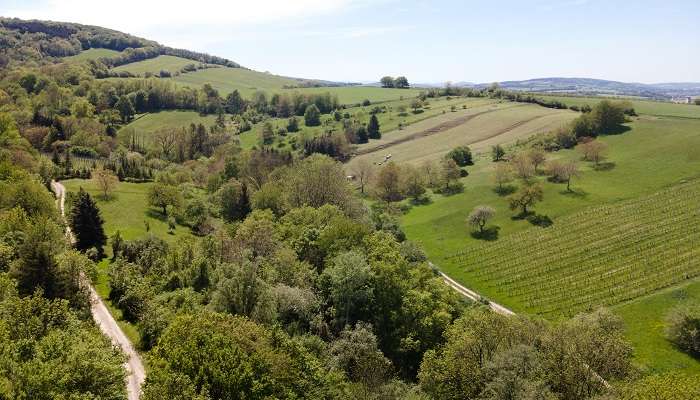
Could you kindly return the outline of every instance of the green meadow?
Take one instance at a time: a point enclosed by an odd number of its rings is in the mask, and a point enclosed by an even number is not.
[[[180,239],[192,236],[188,227],[178,225],[173,234],[169,234],[167,221],[158,210],[148,205],[147,194],[152,183],[138,183],[120,182],[109,200],[103,200],[96,186],[91,180],[72,179],[61,182],[65,185],[68,192],[76,192],[82,187],[95,199],[105,222],[104,228],[106,235],[110,237],[119,231],[123,239],[130,240],[144,237],[148,234],[152,234],[168,242],[173,243]]]
[[[90,49],[84,50],[77,54],[73,56],[65,57],[64,60],[74,62],[85,61],[90,60],[94,60],[105,57],[112,57],[121,53],[114,50],[102,48],[92,48]]]
[[[125,128],[133,129],[141,141],[146,145],[152,144],[152,134],[161,129],[175,129],[189,126],[191,124],[203,124],[207,127],[213,125],[216,119],[216,115],[201,115],[197,112],[193,111],[176,110],[172,111],[163,111],[152,113],[142,114],[119,131],[117,136],[125,145],[128,139],[124,137]]]
[[[689,283],[666,289],[649,296],[643,297],[615,307],[614,311],[623,318],[625,324],[626,336],[634,348],[634,361],[644,373],[684,372],[690,374],[700,374],[700,361],[679,350],[665,337],[666,319],[668,314],[674,307],[695,302],[700,302],[700,280],[696,279]]]
[[[126,71],[136,75],[142,76],[146,73],[151,73],[157,75],[162,70],[168,71],[173,74],[179,71],[188,64],[201,64],[196,61],[179,57],[167,55],[160,55],[156,57],[123,65],[113,68],[113,71],[117,72]]]
[[[464,285],[519,312],[541,313],[553,319],[602,305],[612,305],[627,323],[627,336],[635,348],[635,361],[645,372],[662,372],[678,368],[697,373],[700,363],[674,348],[663,336],[665,314],[681,299],[696,299],[700,290],[694,253],[696,247],[680,230],[692,223],[693,198],[676,210],[677,226],[662,214],[655,214],[657,226],[646,229],[630,224],[628,234],[617,232],[615,221],[625,224],[622,213],[606,213],[607,207],[621,207],[627,202],[643,201],[657,192],[679,188],[700,177],[700,107],[638,101],[647,108],[635,106],[640,115],[627,124],[628,130],[620,134],[599,137],[608,147],[603,168],[596,168],[590,163],[579,161],[583,176],[572,181],[572,193],[566,192],[565,185],[548,182],[544,177],[538,177],[544,188],[544,199],[532,209],[537,215],[550,219],[553,225],[548,228],[534,225],[530,221],[514,217],[516,213],[510,210],[506,199],[495,192],[492,179],[494,164],[487,153],[479,155],[474,166],[467,167],[470,176],[463,178],[464,192],[452,196],[432,195],[430,204],[413,206],[402,218],[402,226],[409,238],[422,244],[431,260],[446,273]],[[566,268],[566,259],[575,260],[584,249],[568,245],[566,239],[569,231],[591,244],[585,250],[591,253],[632,236],[636,245],[658,246],[667,240],[676,240],[667,250],[646,254],[650,262],[634,261],[636,254],[617,254],[622,260],[613,260],[597,272],[584,270],[586,257]],[[493,242],[475,238],[466,222],[467,215],[476,205],[488,205],[496,209],[496,216],[490,223]],[[618,265],[624,267],[650,268],[647,281],[641,280],[628,286],[623,278],[612,278]],[[531,248],[547,251],[549,245],[563,248],[556,264],[547,262],[543,255],[531,256],[513,253],[529,243]],[[574,149],[548,154],[549,159],[580,160],[580,153]],[[544,267],[553,268],[549,273],[560,287],[555,288],[535,276]],[[490,257],[502,257],[504,268],[500,276],[493,272],[502,267]],[[662,257],[686,261],[666,267]],[[529,293],[537,293],[536,286],[541,285],[537,302],[525,296]],[[606,286],[605,279],[618,279],[619,287]],[[560,300],[568,305],[567,309],[551,306]],[[498,247],[499,242],[512,242],[513,246]],[[454,255],[467,253],[469,261]],[[605,296],[589,287],[607,291]],[[576,273],[575,264],[584,268]],[[666,225],[666,231],[654,229]],[[666,202],[655,207],[668,207]],[[633,218],[636,213],[630,213],[626,218]],[[582,104],[592,99],[581,99]],[[677,268],[676,273],[666,268]],[[670,285],[668,289],[654,291]],[[569,244],[577,243],[574,237]]]

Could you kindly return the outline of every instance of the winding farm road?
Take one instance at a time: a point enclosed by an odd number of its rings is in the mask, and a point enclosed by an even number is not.
[[[111,339],[112,343],[120,348],[127,357],[124,367],[127,373],[126,383],[128,398],[130,400],[138,400],[141,393],[141,386],[145,379],[145,370],[141,359],[139,355],[132,344],[121,329],[92,285],[88,283],[91,305],[91,310],[93,318],[103,333],[105,335]],[[64,185],[56,181],[52,181],[51,185],[57,198],[58,206],[65,220],[65,195],[66,191]],[[75,239],[69,227],[66,227],[66,233],[71,243],[75,243]]]

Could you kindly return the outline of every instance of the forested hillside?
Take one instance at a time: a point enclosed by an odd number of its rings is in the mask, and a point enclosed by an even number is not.
[[[222,93],[206,81],[182,85],[164,70],[151,74],[154,63],[167,63],[187,77],[211,69],[240,68],[234,61],[165,46],[104,28],[66,23],[1,19],[0,24],[0,344],[0,399],[359,399],[654,399],[659,391],[669,398],[694,398],[700,391],[697,381],[680,373],[649,377],[637,367],[621,319],[610,310],[587,307],[571,319],[500,315],[490,310],[487,301],[471,301],[446,285],[420,245],[408,239],[400,222],[407,211],[469,191],[471,166],[485,159],[466,145],[493,140],[493,162],[519,167],[524,189],[513,196],[513,208],[525,218],[538,196],[536,181],[547,155],[577,146],[593,164],[603,162],[598,134],[624,134],[624,125],[637,114],[630,105],[606,102],[581,107],[493,88],[476,90],[447,87],[425,91],[403,88],[352,88],[354,97],[369,96],[355,104],[342,103],[333,88],[271,88]],[[122,349],[112,345],[91,315],[90,288],[104,300],[107,309],[146,363],[146,380],[140,392],[127,392]],[[429,153],[421,166],[393,163],[391,154],[376,154],[419,137],[442,138],[447,131],[452,146]],[[453,132],[494,112],[513,118],[507,125],[490,127],[488,137]],[[549,184],[569,182],[579,170],[558,166]],[[487,239],[491,211],[484,207],[473,223]],[[542,117],[562,122],[561,129],[549,130],[551,123],[526,125]],[[681,323],[675,339],[683,345],[689,336]],[[65,219],[56,208],[65,187]],[[254,86],[247,74],[234,85]],[[423,130],[402,136],[415,123]],[[490,265],[489,277],[501,270]]]

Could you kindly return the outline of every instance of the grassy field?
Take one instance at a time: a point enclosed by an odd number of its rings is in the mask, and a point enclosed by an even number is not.
[[[651,295],[626,303],[614,308],[615,312],[624,319],[626,331],[626,336],[634,348],[634,361],[644,373],[661,373],[675,371],[691,374],[700,374],[700,361],[680,351],[664,337],[666,315],[675,306],[691,302],[700,302],[700,280],[696,279],[690,283],[667,289]]]
[[[531,314],[570,316],[602,306],[610,306],[654,292],[658,289],[675,285],[700,275],[700,204],[700,181],[694,181],[650,195],[623,202],[586,209],[579,213],[558,219],[552,227],[545,229],[535,227],[509,235],[491,243],[474,243],[447,260],[463,270],[478,287],[512,307]]]
[[[648,195],[680,182],[697,176],[700,172],[700,121],[688,119],[664,119],[643,117],[629,124],[631,129],[623,134],[600,138],[609,145],[607,170],[597,170],[588,165],[583,165],[583,176],[572,183],[574,194],[567,194],[563,185],[544,182],[544,201],[535,207],[536,212],[552,219],[555,227],[560,223],[560,219],[586,208]],[[433,196],[431,204],[413,207],[403,218],[403,226],[409,238],[423,244],[432,260],[458,281],[512,307],[517,311],[524,311],[526,307],[480,282],[460,264],[446,258],[480,242],[471,236],[471,230],[464,221],[473,207],[484,204],[494,207],[498,212],[492,223],[499,229],[498,236],[503,239],[518,232],[533,227],[528,221],[511,218],[515,214],[508,209],[507,200],[494,192],[494,185],[491,180],[494,163],[485,158],[480,158],[475,166],[469,168],[470,176],[462,180],[465,185],[465,192],[452,196]],[[574,149],[550,154],[551,158],[578,159],[579,155]]]
[[[78,61],[95,60],[104,57],[111,57],[120,54],[120,52],[114,50],[102,48],[93,48],[84,50],[76,55],[63,58],[66,61],[73,62]]]
[[[376,113],[383,135],[392,135],[396,132],[406,132],[397,130],[400,124],[407,129],[415,124],[426,123],[431,127],[434,122],[426,122],[438,119],[453,119],[463,111],[462,107],[469,109],[483,105],[497,103],[497,101],[485,99],[463,98],[454,98],[450,100],[441,99],[431,99],[428,106],[419,113],[410,112],[410,99],[388,101],[377,105],[351,107],[341,110],[341,114],[348,114],[350,119],[358,123],[367,124],[371,115],[371,111],[378,106],[384,111]],[[321,117],[321,125],[316,127],[308,127],[303,125],[303,117],[299,117],[300,125],[300,132],[293,134],[289,134],[286,138],[278,137],[277,141],[281,148],[287,146],[289,138],[303,135],[316,136],[328,131],[337,132],[343,132],[343,122],[334,121],[333,115],[328,114]],[[243,133],[239,137],[241,144],[245,149],[257,144],[259,135],[264,123],[259,123],[251,131]],[[287,126],[288,119],[272,118],[265,122],[271,122],[274,128],[283,128]],[[456,108],[457,112],[451,113],[452,106]],[[371,143],[378,143],[379,141],[372,140]]]
[[[214,124],[216,119],[216,115],[210,115],[202,116],[198,113],[194,111],[159,111],[161,112],[145,114],[141,116],[124,127],[133,128],[144,145],[150,145],[152,134],[162,128],[167,128],[171,129],[176,128],[187,127],[192,123],[198,124],[201,123],[208,127]],[[117,135],[120,140],[124,141],[124,128],[121,128]]]
[[[269,93],[277,91],[281,91],[284,85],[294,85],[298,83],[296,80],[241,68],[210,68],[176,76],[170,79],[179,84],[191,87],[200,87],[207,83],[211,84],[224,97],[229,93],[236,89],[245,97],[249,97],[255,92],[259,90],[264,91]]]
[[[150,233],[168,242],[175,243],[179,238],[192,236],[188,227],[178,226],[173,235],[169,234],[167,221],[158,211],[148,205],[147,192],[152,183],[134,183],[120,182],[114,192],[113,198],[107,201],[101,199],[98,191],[93,182],[89,180],[71,179],[62,182],[69,192],[77,192],[81,186],[90,193],[97,202],[105,222],[105,232],[109,238],[119,230],[122,237],[127,240],[131,240],[143,237]],[[146,222],[148,222],[150,230],[146,232]]]
[[[393,89],[376,87],[362,86],[352,86],[350,87],[317,87],[311,88],[289,89],[279,91],[279,93],[296,90],[302,93],[324,93],[328,92],[338,96],[339,102],[346,105],[356,105],[361,103],[365,100],[369,100],[374,103],[379,103],[407,99],[416,97],[422,90],[413,88],[407,89]]]
[[[418,89],[387,89],[376,87],[355,86],[351,87],[321,87],[285,89],[285,87],[293,87],[299,85],[299,80],[291,78],[240,68],[216,67],[185,73],[169,78],[180,85],[197,88],[207,83],[211,84],[224,97],[233,90],[237,90],[245,97],[249,97],[258,90],[266,92],[270,95],[274,93],[285,93],[293,91],[298,91],[302,93],[324,93],[329,92],[337,96],[341,104],[350,105],[356,105],[367,99],[375,103],[406,99],[415,97],[422,90]],[[127,64],[114,68],[115,72],[126,71],[139,75],[149,72],[157,75],[161,70],[167,70],[174,74],[188,64],[199,64],[195,61],[173,56],[162,55],[155,58]],[[113,80],[128,78],[111,78]]]
[[[497,143],[511,143],[538,133],[550,131],[563,125],[575,118],[578,114],[572,111],[550,109],[531,104],[503,103],[493,104],[483,99],[473,100],[473,106],[443,115],[417,123],[406,129],[392,131],[383,135],[382,139],[359,146],[358,155],[350,161],[349,168],[364,158],[374,163],[381,162],[389,152],[395,162],[418,164],[426,160],[437,160],[457,145],[469,145],[474,152],[484,152]]]
[[[161,55],[153,58],[123,65],[113,68],[114,72],[126,71],[134,74],[143,76],[147,72],[157,74],[162,70],[168,71],[173,74],[189,64],[200,64],[199,62],[192,60],[174,56],[166,55]]]
[[[668,102],[622,98],[616,99],[612,97],[611,101],[625,101],[631,103],[637,113],[647,115],[663,117],[674,117],[693,118],[700,119],[700,106],[683,104],[676,104]],[[592,106],[605,98],[598,97],[585,97],[565,96],[543,95],[538,95],[539,97],[558,100],[570,106],[574,105],[579,106],[588,105]]]
[[[506,199],[495,193],[492,178],[494,164],[486,157],[480,157],[474,166],[468,168],[470,175],[462,180],[465,192],[451,196],[432,195],[430,204],[413,207],[402,219],[402,226],[409,238],[423,245],[432,261],[459,282],[519,312],[544,313],[549,319],[598,305],[619,303],[614,308],[627,323],[627,336],[635,348],[635,360],[645,372],[661,372],[680,368],[695,374],[700,370],[700,363],[675,349],[663,336],[663,320],[668,310],[679,301],[679,293],[695,299],[700,295],[700,282],[686,278],[697,274],[699,264],[690,256],[698,251],[688,240],[697,240],[698,194],[685,199],[687,208],[675,209],[678,225],[673,225],[669,205],[681,199],[673,195],[658,207],[629,213],[626,218],[645,215],[646,220],[626,223],[620,213],[613,216],[604,212],[637,203],[657,192],[691,182],[700,176],[700,121],[687,117],[687,107],[670,105],[675,108],[660,110],[681,117],[659,117],[642,115],[628,124],[630,131],[600,138],[609,146],[606,168],[596,169],[582,162],[583,176],[572,183],[573,193],[567,193],[564,185],[551,183],[539,177],[544,187],[544,200],[534,208],[535,212],[551,219],[554,225],[548,228],[535,227],[527,220],[514,218]],[[474,238],[465,220],[473,207],[484,204],[494,207],[497,213],[491,224],[493,243]],[[492,248],[495,255],[501,247],[505,260],[501,264],[482,259],[476,251]],[[493,269],[511,269],[519,279],[486,279],[484,275]],[[549,158],[580,159],[577,150],[565,150],[549,154]],[[470,268],[452,256],[468,249],[475,250],[468,254],[473,260]],[[537,251],[555,250],[550,260],[531,253]],[[674,284],[671,288],[644,295],[662,287]],[[593,256],[606,263],[596,266]],[[695,229],[682,237],[682,229]],[[639,254],[646,254],[647,258],[640,261]],[[546,270],[546,277],[535,275]],[[633,296],[639,299],[624,302]],[[581,301],[574,300],[578,296],[584,296]]]

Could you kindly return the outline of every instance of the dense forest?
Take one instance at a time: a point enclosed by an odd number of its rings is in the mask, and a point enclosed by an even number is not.
[[[88,282],[96,276],[96,263],[108,262],[109,300],[136,329],[149,368],[142,399],[349,399],[651,399],[664,384],[630,387],[625,380],[634,376],[630,344],[623,339],[621,321],[605,309],[555,322],[524,316],[507,317],[493,312],[484,304],[468,301],[443,283],[419,246],[407,240],[399,225],[395,200],[420,193],[410,179],[411,171],[387,168],[375,199],[364,197],[349,181],[333,144],[312,138],[296,151],[261,145],[245,149],[233,138],[266,117],[301,119],[312,127],[321,113],[342,116],[342,107],[332,94],[257,94],[245,99],[236,91],[224,96],[208,85],[194,89],[156,78],[104,80],[114,66],[164,54],[230,67],[239,65],[223,58],[160,46],[154,42],[102,28],[63,23],[1,19],[0,24],[0,352],[0,399],[125,399],[123,356],[100,331],[90,317]],[[147,201],[173,227],[188,226],[193,236],[173,243],[153,234],[131,240],[104,234],[102,215],[92,196],[83,190],[67,199],[66,221],[61,217],[50,189],[52,180],[74,177],[91,178],[109,196],[123,182],[151,182]],[[196,124],[155,132],[152,146],[146,146],[125,127],[137,114],[166,109],[190,110],[217,116],[213,126]],[[608,122],[604,107],[584,112],[570,130],[541,139],[555,147],[593,135]],[[535,98],[516,97],[497,88],[475,91],[449,88],[422,93],[420,101],[434,96],[480,96],[537,103]],[[451,154],[435,184],[449,189],[468,161],[466,149]],[[120,57],[66,64],[60,59],[93,47],[124,51]],[[379,135],[379,125],[348,125],[353,131]],[[77,237],[74,247],[64,235],[68,225]],[[92,166],[75,162],[83,156],[95,161]],[[623,110],[616,108],[611,119],[619,123]]]

